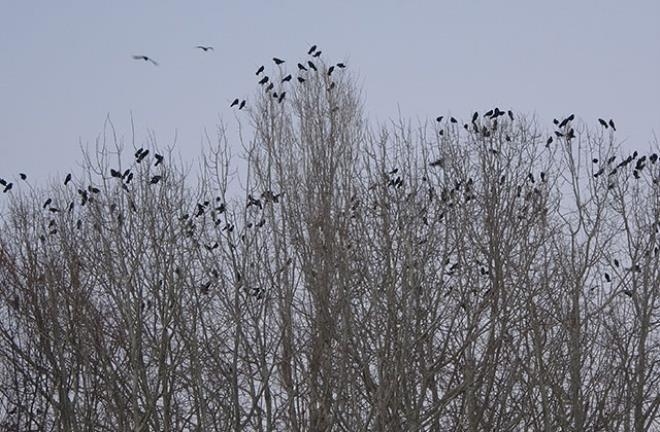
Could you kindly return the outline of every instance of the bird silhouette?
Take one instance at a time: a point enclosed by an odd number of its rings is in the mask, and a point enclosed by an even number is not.
[[[443,162],[443,160],[442,159],[438,159],[428,164],[432,167],[442,166]]]
[[[161,180],[162,176],[158,175],[156,175],[152,177],[150,181],[151,184],[156,184]]]
[[[608,128],[608,124],[607,123],[604,119],[600,118],[598,118],[598,123],[599,121],[600,125],[607,129]]]
[[[163,162],[164,157],[161,155],[157,153],[153,156],[155,156],[156,161],[154,165],[155,166],[157,166]]]
[[[553,137],[551,136],[547,139],[546,143],[546,147],[549,147],[550,143],[551,145],[553,141]]]
[[[307,71],[307,68],[303,65],[300,63],[298,63],[297,66],[299,70],[302,70]]]
[[[270,91],[271,90],[274,88],[274,83],[271,82],[266,88],[266,92]]]
[[[337,63],[336,66],[341,69],[345,68],[347,66],[344,63],[340,62],[341,63]]]
[[[450,117],[450,122],[453,123],[457,123],[457,119],[453,117]]]
[[[27,175],[23,173],[19,173],[19,175],[22,180],[26,180],[27,179]]]
[[[6,193],[12,189],[13,185],[11,182],[6,184],[3,190],[3,193]]]
[[[609,123],[608,123],[610,127],[615,131],[616,131],[616,129],[614,121],[611,119],[610,118]]]
[[[246,100],[242,100],[240,103],[239,108],[239,110],[241,110],[245,107],[246,103]]]
[[[71,173],[68,173],[65,178],[64,183],[65,186],[71,181],[72,177]]]
[[[203,50],[204,52],[208,52],[209,50],[213,50],[215,49],[211,46],[205,46],[199,45],[195,47],[195,48]]]
[[[287,92],[282,92],[279,97],[278,99],[278,103],[280,103],[284,100],[286,93]]]
[[[308,61],[308,65],[312,70],[317,71],[317,69],[315,65],[310,61]]]
[[[120,172],[116,170],[112,169],[110,169],[111,178],[112,177],[117,178],[121,178],[122,176]]]
[[[284,63],[285,61],[280,59],[276,57],[273,57],[273,60],[276,65],[279,65]]]
[[[265,77],[261,79],[258,83],[261,85],[262,85],[268,82],[270,77],[266,76]]]
[[[289,74],[283,78],[281,82],[287,82],[291,80],[293,75]]]
[[[607,282],[611,282],[611,278],[609,274],[608,273],[604,273],[604,276]]]
[[[312,45],[308,51],[307,55],[308,54],[309,55],[313,54],[316,50],[317,49],[317,45]]]
[[[297,77],[298,82],[300,83],[304,83],[305,81],[305,79],[301,77]]]
[[[44,209],[48,207],[52,202],[52,198],[48,198],[44,203],[42,206],[43,209],[44,207]]]
[[[472,117],[472,120],[473,124],[477,120],[479,115],[478,112],[475,112]]]
[[[318,51],[312,55],[314,56],[312,57],[318,58],[322,53],[323,52],[319,50],[320,51]]]
[[[512,111],[510,110],[508,110],[507,113],[511,121],[513,121],[514,120],[514,116]]]
[[[263,65],[261,66],[260,66],[256,72],[255,76],[256,74],[257,76],[263,72],[265,68]]]
[[[237,98],[231,103],[230,107],[233,107],[239,104],[239,99]]]
[[[133,55],[132,58],[136,60],[141,60],[150,62],[156,66],[160,65],[159,64],[151,58],[147,56],[143,55]]]
[[[334,66],[330,66],[330,68],[329,68],[327,73],[329,77],[330,75],[331,77],[331,75],[335,68]]]

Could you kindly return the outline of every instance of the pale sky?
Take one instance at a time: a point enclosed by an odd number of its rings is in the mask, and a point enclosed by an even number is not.
[[[572,113],[596,126],[598,117],[614,118],[618,128],[617,138],[631,148],[646,149],[654,135],[660,132],[660,0],[452,1],[341,1],[281,0],[275,1],[71,0],[0,0],[0,177],[15,179],[21,170],[39,182],[76,170],[81,144],[93,144],[109,114],[120,134],[129,136],[132,112],[140,145],[152,129],[161,145],[172,144],[176,132],[178,152],[191,158],[198,156],[205,127],[212,135],[220,118],[231,124],[236,113],[228,105],[235,97],[252,98],[257,88],[255,71],[262,63],[271,68],[273,55],[286,60],[291,72],[312,44],[317,44],[327,62],[344,61],[361,83],[368,113],[373,122],[401,116],[417,121],[449,113],[467,120],[474,110],[484,111],[494,106],[535,116],[550,129],[552,118]],[[161,66],[133,60],[135,54],[152,56]],[[204,53],[192,47],[199,44],[215,46],[215,52]]]

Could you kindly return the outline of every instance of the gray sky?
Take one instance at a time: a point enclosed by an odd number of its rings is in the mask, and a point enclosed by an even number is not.
[[[452,1],[312,0],[234,1],[113,0],[3,1],[0,12],[0,177],[14,179],[20,170],[41,181],[77,168],[81,143],[93,144],[108,114],[121,134],[130,133],[130,112],[134,116],[138,139],[152,129],[161,145],[171,144],[177,130],[177,147],[183,155],[198,156],[204,127],[213,133],[220,117],[231,123],[235,112],[227,106],[234,97],[251,97],[256,90],[255,70],[263,63],[272,68],[273,55],[285,59],[292,72],[311,44],[318,45],[327,61],[345,61],[363,84],[367,112],[374,121],[396,117],[399,107],[403,116],[415,120],[448,113],[467,119],[473,111],[495,106],[534,115],[550,127],[552,118],[571,113],[595,126],[597,117],[614,118],[626,147],[646,148],[654,133],[660,132],[660,0]],[[133,54],[146,54],[161,63],[159,67],[130,59]],[[193,48],[197,44],[213,45],[216,51],[206,54]]]

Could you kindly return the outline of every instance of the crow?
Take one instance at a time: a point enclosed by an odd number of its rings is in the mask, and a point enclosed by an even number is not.
[[[239,99],[237,98],[231,103],[230,107],[231,107],[235,106],[239,104]]]
[[[341,63],[337,63],[336,66],[341,69],[345,68],[347,66],[344,63],[340,62]]]
[[[327,73],[329,77],[330,75],[331,77],[332,72],[333,72],[335,67],[334,66],[330,66],[330,68],[329,68]]]
[[[298,82],[301,83],[305,82],[305,79],[301,77],[297,77]]]
[[[5,189],[4,187],[3,193],[6,193],[12,189],[13,185],[13,183],[9,182],[11,183],[6,184]]]
[[[472,120],[473,124],[477,120],[479,115],[478,112],[475,112],[472,117]]]
[[[490,109],[492,110],[487,111],[484,115],[484,117],[491,117],[493,115],[494,111],[494,110]]]
[[[309,55],[313,54],[316,50],[317,49],[317,45],[312,45],[308,51],[308,55]]]
[[[246,100],[242,100],[239,106],[239,110],[241,110],[245,107],[246,103]]]
[[[546,147],[549,147],[550,143],[551,145],[553,141],[553,137],[551,136],[547,139],[546,143]]]
[[[318,51],[312,55],[314,56],[312,57],[316,57],[316,58],[320,56],[322,52],[323,51]]]
[[[285,61],[280,59],[276,57],[273,57],[273,60],[276,65],[279,65],[285,62]]]
[[[71,181],[72,177],[71,173],[67,174],[65,178],[64,183],[65,186]]]
[[[611,118],[609,121],[609,125],[615,132],[616,130],[616,129],[614,121]]]
[[[52,199],[50,198],[48,198],[44,203],[42,207],[43,208],[45,209],[47,207],[52,203]]]
[[[269,77],[267,76],[263,76],[265,77],[261,79],[258,83],[261,85],[265,84],[266,83],[269,81]]]
[[[444,117],[443,116],[440,116],[436,117],[436,122],[441,122]]]
[[[607,282],[611,282],[611,278],[609,274],[607,273],[605,273],[604,276]]]
[[[317,71],[317,69],[315,65],[310,61],[308,61],[308,65],[312,70]]]
[[[112,177],[117,178],[121,178],[121,173],[119,171],[112,169],[110,169],[110,173]]]
[[[271,82],[266,88],[266,92],[267,92],[273,89],[274,88],[274,84]]]
[[[443,160],[442,159],[438,159],[428,164],[432,167],[442,166],[443,162]]]
[[[154,165],[155,166],[157,166],[163,162],[164,157],[161,155],[156,153],[154,156],[155,156],[156,162]]]
[[[151,184],[156,184],[160,181],[162,177],[160,175],[156,175],[155,177],[154,175],[150,181]]]
[[[287,92],[282,92],[279,97],[278,99],[278,103],[280,103],[284,100],[286,93]]]
[[[211,46],[205,46],[199,45],[195,47],[195,48],[203,50],[205,52],[210,51],[208,50],[213,50],[215,49]]]
[[[453,123],[457,123],[457,119],[453,117],[450,117],[450,122]]]
[[[159,64],[151,58],[147,56],[143,55],[133,55],[132,58],[136,60],[142,60],[150,62],[156,66],[160,65]]]
[[[257,75],[257,76],[263,72],[265,68],[263,65],[259,67],[255,75]]]
[[[282,82],[287,82],[291,80],[293,75],[289,74],[283,78],[281,82],[284,83]]]
[[[302,70],[307,71],[307,68],[303,65],[300,63],[298,63],[297,66],[299,70]]]
[[[514,116],[512,111],[510,110],[508,110],[507,113],[511,121],[513,121],[514,120]]]
[[[600,124],[602,126],[607,129],[608,128],[608,124],[607,123],[604,119],[600,118],[599,117],[598,121]]]

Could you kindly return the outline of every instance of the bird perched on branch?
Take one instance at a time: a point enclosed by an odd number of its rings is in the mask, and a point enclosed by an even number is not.
[[[273,60],[276,65],[279,65],[285,62],[285,61],[280,59],[276,57],[273,57]]]
[[[157,66],[160,64],[156,62],[156,61],[149,57],[144,55],[133,55],[132,58],[136,60],[141,60],[150,62],[154,65]]]
[[[265,68],[263,65],[261,66],[260,66],[256,72],[256,74],[257,76],[263,72]]]
[[[312,55],[316,50],[317,49],[317,45],[312,45],[308,51],[308,55]]]

